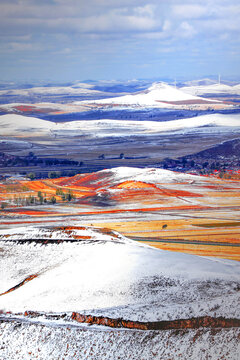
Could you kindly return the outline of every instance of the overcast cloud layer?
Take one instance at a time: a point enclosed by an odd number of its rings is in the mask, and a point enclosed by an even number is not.
[[[183,77],[194,77],[220,73],[224,76],[239,75],[240,55],[240,7],[239,0],[191,0],[185,1],[173,0],[60,0],[0,0],[0,5],[1,79],[49,79],[56,80],[116,78]]]

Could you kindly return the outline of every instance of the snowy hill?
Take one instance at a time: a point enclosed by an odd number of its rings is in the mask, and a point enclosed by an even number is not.
[[[118,167],[110,169],[102,170],[94,173],[86,174],[78,174],[70,178],[61,178],[55,181],[59,186],[70,186],[75,188],[80,187],[87,187],[98,192],[109,190],[123,189],[127,190],[127,183],[138,186],[151,185],[153,191],[154,186],[163,183],[186,183],[190,184],[194,182],[200,183],[204,182],[208,183],[211,179],[205,178],[199,176],[176,172],[163,169],[149,168],[142,169],[131,167]]]
[[[137,168],[129,167],[120,167],[116,168],[100,171],[93,175],[93,185],[100,187],[107,185],[114,186],[127,181],[143,182],[150,183],[154,184],[163,182],[191,182],[195,180],[202,180],[202,178],[194,175],[184,174],[162,169],[150,168],[141,169]],[[88,181],[92,182],[91,181],[90,177]]]
[[[51,312],[64,312],[79,311],[86,313],[144,321],[177,319],[208,315],[215,316],[239,317],[239,310],[237,304],[239,297],[237,290],[240,272],[240,264],[234,261],[207,258],[155,249],[130,240],[116,233],[109,234],[105,231],[92,228],[66,227],[49,229],[29,228],[22,227],[11,230],[0,230],[1,262],[0,274],[1,278],[0,310],[16,312],[28,310]]]
[[[185,93],[181,90],[179,90],[165,83],[155,83],[144,91],[139,92],[131,95],[127,95],[108,99],[98,100],[94,101],[94,103],[106,104],[129,105],[152,106],[161,106],[160,102],[175,102],[179,101],[200,100],[206,100],[195,96]]]

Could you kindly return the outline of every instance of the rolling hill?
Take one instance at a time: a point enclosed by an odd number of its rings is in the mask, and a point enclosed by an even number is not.
[[[6,136],[15,136],[22,135],[28,137],[37,132],[42,133],[47,133],[52,136],[58,137],[75,138],[77,135],[92,138],[114,137],[125,136],[152,135],[171,132],[182,133],[189,133],[200,132],[198,133],[210,132],[229,129],[230,132],[240,129],[240,116],[237,114],[215,114],[196,116],[191,118],[161,122],[155,121],[148,121],[114,120],[110,119],[86,121],[87,120],[58,123],[31,117],[13,114],[8,114],[0,116],[1,135]]]

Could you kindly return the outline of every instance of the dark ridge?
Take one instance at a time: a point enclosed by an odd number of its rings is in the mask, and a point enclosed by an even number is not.
[[[13,242],[16,244],[22,245],[25,244],[29,244],[33,243],[36,244],[45,245],[58,244],[68,242],[72,243],[83,242],[90,243],[94,242],[103,243],[107,241],[102,240],[92,239],[81,237],[80,238],[74,239],[53,239],[55,240],[49,239],[32,239],[14,240],[8,239],[4,240],[4,243],[9,242]],[[0,241],[2,241],[1,238]]]
[[[215,157],[222,156],[226,157],[235,156],[239,159],[240,159],[240,140],[238,137],[237,139],[226,141],[213,147],[207,149],[199,152],[193,155],[194,157],[205,158]],[[186,157],[186,158],[190,158],[192,156],[191,155]]]

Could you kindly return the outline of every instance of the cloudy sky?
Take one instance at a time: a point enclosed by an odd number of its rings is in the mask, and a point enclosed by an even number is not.
[[[240,0],[97,0],[0,0],[0,66],[1,80],[28,80],[32,79],[61,81],[79,79],[123,79],[164,77],[181,78],[196,78],[208,75],[221,73],[225,77],[239,75],[240,63]]]

